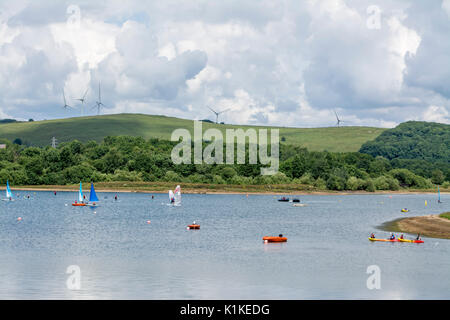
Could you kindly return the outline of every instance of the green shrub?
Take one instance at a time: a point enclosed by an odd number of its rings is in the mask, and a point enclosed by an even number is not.
[[[357,178],[353,176],[349,178],[346,183],[346,188],[349,190],[355,191],[357,190],[361,190],[365,189],[366,183],[366,181],[362,179]]]
[[[176,182],[181,181],[181,178],[178,174],[173,171],[167,171],[164,177],[164,181],[171,182]]]
[[[133,182],[139,181],[143,181],[141,175],[138,173],[134,171],[130,172],[126,170],[117,169],[114,173],[111,178],[112,181],[135,181]]]

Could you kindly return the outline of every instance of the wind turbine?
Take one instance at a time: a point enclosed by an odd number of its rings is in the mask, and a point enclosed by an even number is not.
[[[72,108],[70,105],[68,105],[66,101],[64,89],[62,90],[63,94],[64,104],[63,108],[65,109]]]
[[[229,110],[229,108],[221,111],[220,112],[216,112],[216,111],[209,107],[208,107],[216,116],[216,124],[218,124],[218,116],[223,113]]]
[[[101,98],[101,93],[100,82],[99,84],[99,92],[98,101],[96,101],[96,104],[92,107],[94,108],[92,109],[97,108],[97,114],[99,115],[100,113],[100,109],[106,106],[102,103]]]
[[[86,96],[88,92],[89,88],[85,91],[85,92],[82,98],[77,99],[73,99],[79,101],[81,102],[81,115],[83,115],[83,106],[86,100]]]
[[[337,113],[336,112],[335,110],[334,112],[336,116],[337,122],[338,123],[336,124],[338,128],[339,127],[340,123],[345,121],[340,120]]]

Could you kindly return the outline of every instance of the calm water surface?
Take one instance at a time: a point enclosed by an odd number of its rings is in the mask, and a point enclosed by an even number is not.
[[[183,195],[181,207],[167,207],[168,197],[164,194],[156,195],[152,201],[150,194],[120,193],[118,202],[112,193],[97,193],[102,202],[100,208],[73,207],[69,204],[76,198],[75,192],[32,192],[18,191],[19,196],[15,202],[0,201],[0,299],[450,299],[450,240],[424,238],[425,244],[393,243],[372,243],[366,238],[373,230],[378,237],[388,237],[388,233],[375,229],[384,222],[402,217],[441,213],[450,210],[450,200],[443,196],[444,203],[439,205],[435,195],[339,195],[325,196],[313,195],[300,197],[307,207],[293,207],[291,203],[279,203],[274,196],[252,195]],[[369,290],[365,284],[369,276],[366,272],[369,265],[378,265],[381,271],[381,290]],[[68,290],[66,283],[70,275],[65,272],[69,265],[78,265],[81,271],[81,290]],[[288,237],[288,242],[281,244],[264,244],[261,237],[280,233]],[[186,230],[186,226],[194,221],[201,225],[201,231]],[[406,214],[399,212],[404,206],[411,210]],[[29,193],[32,199],[22,198]]]

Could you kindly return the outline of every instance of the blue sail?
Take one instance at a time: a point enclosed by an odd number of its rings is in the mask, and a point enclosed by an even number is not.
[[[99,201],[99,200],[95,192],[94,186],[93,183],[91,183],[90,198],[89,200],[90,202]]]
[[[78,200],[80,203],[83,202],[84,198],[82,192],[82,184],[80,181],[80,185],[78,195]]]
[[[6,193],[6,198],[11,198],[13,197],[12,193],[10,189],[9,182],[9,180],[7,180]]]

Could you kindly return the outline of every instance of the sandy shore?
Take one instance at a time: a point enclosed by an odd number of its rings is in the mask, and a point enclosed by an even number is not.
[[[435,238],[450,239],[450,219],[443,218],[438,215],[426,215],[428,216],[412,217],[404,218],[389,222],[385,223],[381,228],[387,231],[396,232],[410,233],[415,235],[419,233],[424,236]]]

